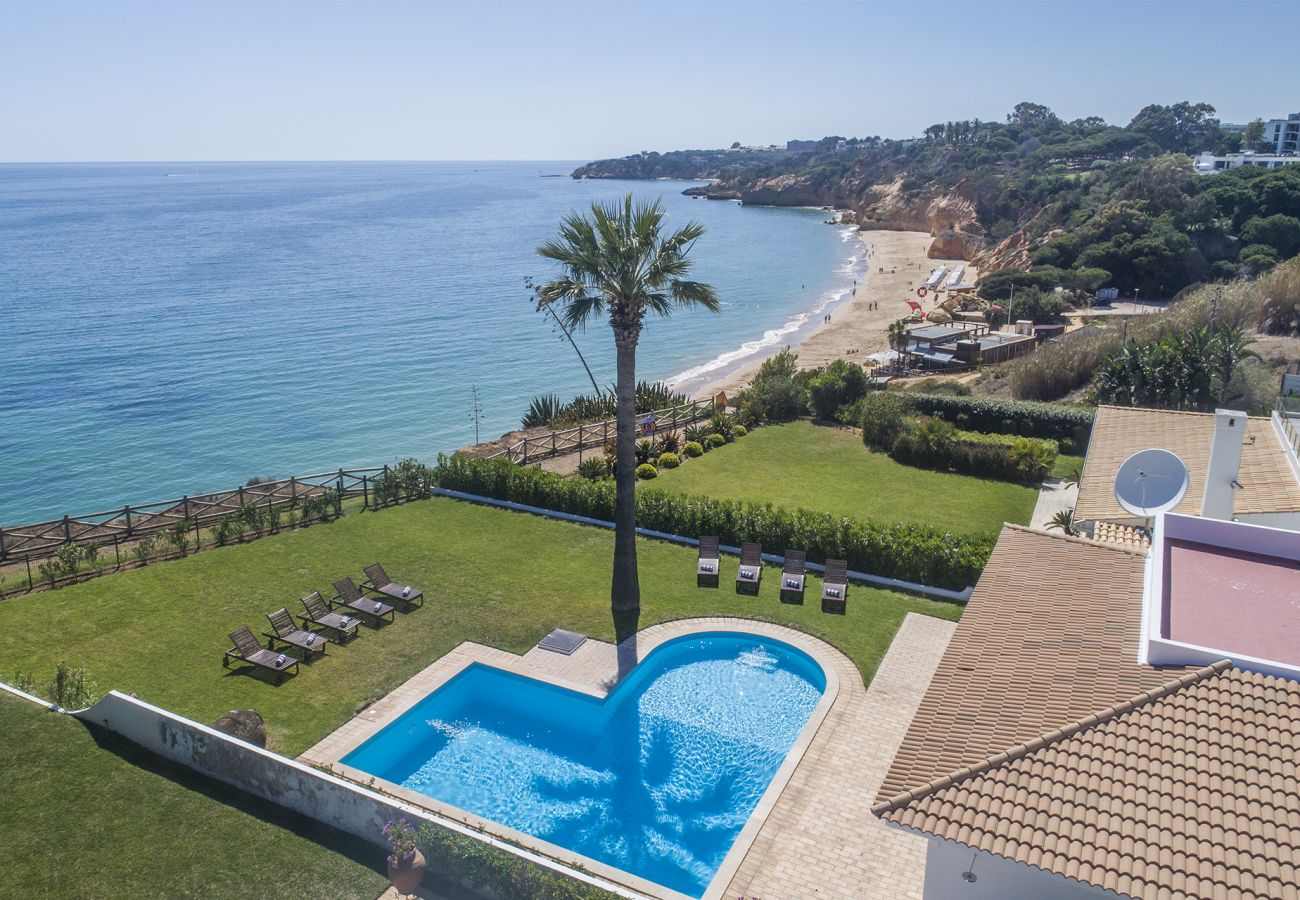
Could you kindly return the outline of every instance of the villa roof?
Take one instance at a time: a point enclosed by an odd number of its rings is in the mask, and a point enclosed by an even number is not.
[[[1215,423],[1214,414],[1108,406],[1099,406],[1097,411],[1080,484],[1074,517],[1079,520],[1129,520],[1135,517],[1119,505],[1113,490],[1115,474],[1127,457],[1140,450],[1153,447],[1169,450],[1179,456],[1189,469],[1189,485],[1186,495],[1173,511],[1199,516]],[[1300,511],[1300,484],[1291,470],[1268,417],[1248,417],[1238,479],[1242,489],[1236,493],[1234,513],[1249,514]]]
[[[1138,663],[1144,557],[1128,549],[1006,526],[882,787],[873,811],[887,821],[1125,895],[1182,898],[1213,896],[1300,897],[1300,683],[1234,668],[1225,660],[1207,666],[1155,667]]]

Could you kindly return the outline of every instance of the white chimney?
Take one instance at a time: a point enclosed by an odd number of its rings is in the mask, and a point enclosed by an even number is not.
[[[1239,488],[1238,480],[1247,417],[1246,413],[1232,410],[1215,409],[1215,424],[1200,516],[1223,520],[1232,520],[1236,492]]]

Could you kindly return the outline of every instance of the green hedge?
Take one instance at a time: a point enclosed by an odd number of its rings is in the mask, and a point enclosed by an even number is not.
[[[948,440],[927,440],[925,430],[919,428],[901,433],[890,451],[891,457],[901,463],[954,471],[959,473],[1011,481],[1040,482],[1048,474],[1059,453],[1056,440],[1031,438],[1014,435],[992,435],[953,430]]]
[[[726,545],[756,540],[777,554],[787,548],[805,548],[810,560],[820,562],[828,558],[845,558],[851,568],[877,575],[958,590],[975,583],[993,547],[995,535],[952,533],[928,526],[855,519],[801,509],[791,510],[772,506],[669,493],[642,488],[637,491],[638,526],[684,536],[716,533]],[[611,481],[597,482],[566,478],[537,469],[520,467],[503,460],[475,460],[459,455],[439,458],[434,479],[444,488],[605,520],[613,519],[614,487]]]
[[[1094,415],[1092,410],[1047,403],[1005,400],[995,398],[905,393],[908,403],[916,412],[941,418],[964,430],[1020,435],[1028,437],[1055,439],[1068,452],[1081,452],[1086,446]]]
[[[532,900],[614,900],[614,895],[599,888],[542,868],[483,841],[423,822],[417,830],[417,844],[428,861],[429,870],[455,881],[466,881],[475,888],[489,890],[499,897],[526,897]]]

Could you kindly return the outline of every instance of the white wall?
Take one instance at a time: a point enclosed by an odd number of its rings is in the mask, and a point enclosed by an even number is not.
[[[327,773],[255,746],[135,698],[112,691],[91,708],[75,713],[79,718],[119,734],[150,751],[220,781],[300,813],[380,847],[386,846],[379,832],[385,822],[403,816],[414,822],[426,822],[481,840],[543,868],[600,887],[624,897],[639,898],[643,896],[601,879],[563,867],[552,861],[390,797],[371,791]]]
[[[983,852],[979,853],[954,842],[932,838],[928,842],[924,895],[925,900],[1094,900],[1098,898],[1114,898],[1120,895],[1051,873]],[[968,870],[974,873],[976,880],[968,883],[961,875]]]

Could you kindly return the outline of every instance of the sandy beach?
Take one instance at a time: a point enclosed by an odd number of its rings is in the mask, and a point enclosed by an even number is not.
[[[954,261],[928,258],[926,254],[933,238],[926,232],[864,231],[858,234],[868,252],[869,274],[857,284],[856,293],[833,310],[830,322],[821,324],[792,348],[798,355],[800,368],[816,368],[839,358],[862,362],[869,353],[888,350],[887,330],[890,323],[909,313],[905,299],[916,299],[916,289],[935,266],[947,263],[950,267]],[[749,383],[762,363],[763,356],[702,386],[696,393],[697,398],[709,396],[720,390],[732,394]],[[935,306],[936,296],[932,293],[923,300],[918,300],[927,311]],[[969,283],[974,280],[977,271],[968,265],[963,281]]]

